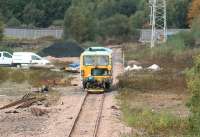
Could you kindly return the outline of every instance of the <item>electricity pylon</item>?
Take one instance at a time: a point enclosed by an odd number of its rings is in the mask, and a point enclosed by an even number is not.
[[[151,47],[154,47],[156,43],[165,42],[167,39],[167,27],[166,10],[166,1],[164,0],[149,0],[150,7],[151,11],[150,18],[150,24],[152,28],[150,29],[152,29],[151,34]]]

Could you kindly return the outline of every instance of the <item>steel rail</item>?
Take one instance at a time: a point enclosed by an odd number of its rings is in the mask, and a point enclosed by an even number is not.
[[[74,121],[71,129],[70,130],[68,137],[72,137],[71,136],[75,128],[77,122],[81,113],[83,106],[85,103],[86,99],[88,95],[88,93],[86,93],[82,102],[80,108],[76,117]]]
[[[97,135],[99,127],[101,120],[103,107],[105,98],[105,93],[103,93],[100,104],[100,105],[99,109],[100,108],[98,112],[96,122],[95,120],[95,125],[93,133],[93,137],[97,137]],[[75,119],[73,123],[72,128],[71,128],[68,136],[66,137],[72,137],[72,135],[75,129],[77,123],[80,117],[83,107],[85,103],[86,99],[87,98],[89,93],[85,93],[87,94],[85,95],[83,100],[81,104],[81,106]]]
[[[98,133],[98,131],[101,120],[103,108],[105,97],[105,93],[103,93],[103,94],[100,106],[100,110],[99,110],[97,118],[95,123],[95,127],[93,135],[93,137],[97,137]]]

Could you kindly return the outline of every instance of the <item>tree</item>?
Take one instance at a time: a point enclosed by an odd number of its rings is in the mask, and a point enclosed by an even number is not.
[[[35,3],[31,2],[27,5],[26,6],[23,11],[23,20],[25,24],[32,24],[36,26],[40,26],[40,20],[42,20],[44,16],[44,11],[40,10],[37,8]]]
[[[200,16],[198,17],[196,17],[193,21],[191,25],[191,30],[193,38],[194,36],[195,44],[196,46],[200,46],[200,24],[199,26],[200,22]]]
[[[171,28],[184,28],[188,27],[187,20],[187,13],[188,5],[189,5],[191,0],[167,0],[167,26]]]
[[[77,40],[78,42],[82,42],[87,40],[91,40],[94,39],[95,33],[94,35],[95,24],[94,20],[90,15],[88,10],[86,9],[74,6],[75,7],[70,7],[66,12],[64,20],[64,37],[65,39],[69,39],[71,38]]]
[[[10,27],[18,27],[22,24],[21,23],[17,18],[13,17],[12,18],[8,20],[7,25]]]
[[[128,16],[130,16],[136,12],[137,8],[137,1],[133,0],[120,0],[118,3],[117,1],[115,5],[116,13],[122,14]]]
[[[126,36],[128,36],[129,32],[128,17],[124,15],[118,14],[115,15],[100,22],[100,28],[101,36],[105,37],[109,37],[112,38],[112,37],[116,38],[120,38]]]
[[[192,23],[192,20],[199,16],[200,16],[200,0],[193,0],[191,5],[189,9],[188,16],[188,22],[191,26]]]
[[[2,40],[3,36],[4,26],[2,21],[0,19],[0,42]]]

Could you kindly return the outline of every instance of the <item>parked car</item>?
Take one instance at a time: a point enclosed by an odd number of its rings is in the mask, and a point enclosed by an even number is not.
[[[74,64],[70,64],[66,67],[65,68],[66,71],[71,72],[77,73],[80,72],[80,64],[76,63],[72,63]]]
[[[34,64],[39,65],[46,65],[50,64],[50,61],[47,60],[32,52],[14,52],[12,58],[12,62],[14,66],[20,66],[25,64],[29,64],[34,65]]]
[[[10,54],[10,53],[5,51],[1,51],[0,54],[0,65],[3,66],[11,66],[12,64],[12,54]]]

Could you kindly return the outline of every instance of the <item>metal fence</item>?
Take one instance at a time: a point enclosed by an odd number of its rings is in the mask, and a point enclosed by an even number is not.
[[[5,28],[4,31],[4,35],[6,36],[13,37],[21,39],[25,38],[26,39],[35,39],[43,37],[50,36],[54,37],[58,39],[62,37],[63,31],[62,29],[26,29],[10,28]]]
[[[139,41],[142,42],[147,43],[151,41],[151,30],[149,29],[143,29],[141,30],[140,31],[140,37]],[[167,36],[171,36],[176,34],[180,32],[189,31],[191,30],[189,29],[167,29]],[[159,40],[159,34],[160,30],[157,30],[156,35],[156,36]]]

